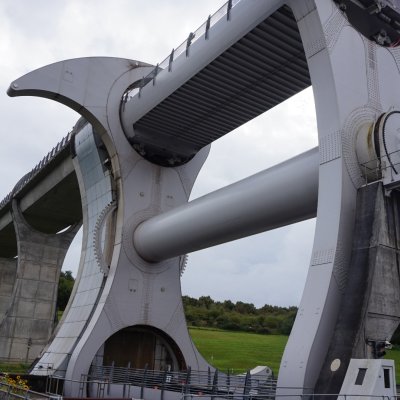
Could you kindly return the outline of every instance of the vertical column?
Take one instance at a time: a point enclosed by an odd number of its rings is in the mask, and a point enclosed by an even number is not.
[[[351,267],[348,274],[348,281],[340,308],[339,315],[335,328],[335,334],[331,342],[316,388],[315,393],[339,393],[345,378],[351,359],[362,359],[375,358],[374,345],[379,342],[383,343],[391,338],[400,320],[400,284],[398,272],[398,257],[399,247],[398,234],[399,230],[398,205],[399,195],[393,191],[391,197],[385,196],[383,184],[379,182],[358,189],[356,222],[355,226],[351,262]]]
[[[17,262],[17,258],[0,258],[0,324],[3,319],[8,309],[9,309],[12,298],[13,289],[15,282],[16,276]]]
[[[65,232],[60,234],[47,234],[36,231],[25,220],[15,199],[12,204],[13,218],[17,238],[18,252],[18,258],[16,276],[11,302],[4,318],[0,325],[0,359],[17,362],[32,362],[47,343],[53,331],[56,309],[57,289],[60,272],[64,258],[71,242],[80,226],[76,225]]]
[[[400,248],[400,225],[399,212],[400,196],[397,191],[393,191],[390,196],[384,196],[384,189],[380,189],[377,194],[374,230],[370,241],[369,252],[370,288],[368,306],[364,322],[364,336],[368,343],[367,350],[363,349],[365,344],[360,334],[358,346],[354,348],[353,358],[358,358],[366,353],[372,353],[375,357],[372,346],[374,342],[390,340],[399,324],[400,320],[400,278],[399,274],[400,260],[399,256]]]

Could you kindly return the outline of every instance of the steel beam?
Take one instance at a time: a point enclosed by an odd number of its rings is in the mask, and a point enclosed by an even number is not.
[[[141,257],[150,262],[157,262],[180,255],[287,225],[307,219],[315,217],[317,208],[318,186],[318,168],[319,164],[318,147],[306,152],[273,167],[164,213],[151,218],[139,225],[134,234],[134,247]]]

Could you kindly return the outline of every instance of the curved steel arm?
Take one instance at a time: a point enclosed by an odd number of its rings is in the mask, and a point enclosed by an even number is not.
[[[100,57],[87,57],[67,60],[45,66],[29,73],[12,82],[7,92],[9,96],[36,96],[50,99],[61,103],[76,111],[83,116],[94,126],[100,121],[104,127],[107,120],[105,110],[111,88],[117,79],[128,71],[141,67],[147,67],[151,65],[136,61],[122,58]]]

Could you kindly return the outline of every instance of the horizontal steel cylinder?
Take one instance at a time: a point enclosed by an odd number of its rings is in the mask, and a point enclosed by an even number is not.
[[[318,171],[319,161],[318,148],[314,148],[282,163],[252,176],[152,218],[140,224],[134,234],[134,246],[140,256],[150,262],[157,262],[177,256],[287,225],[311,218],[316,216],[318,192]]]

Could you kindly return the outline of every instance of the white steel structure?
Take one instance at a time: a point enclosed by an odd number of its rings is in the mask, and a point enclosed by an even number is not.
[[[75,165],[82,195],[85,234],[80,273],[67,312],[33,372],[39,374],[50,364],[68,379],[77,380],[96,362],[105,362],[119,338],[144,332],[153,334],[159,350],[170,354],[165,358],[155,355],[153,361],[164,367],[204,369],[208,366],[195,348],[188,334],[182,307],[179,276],[185,253],[308,218],[317,215],[314,244],[308,275],[298,314],[281,363],[278,385],[281,394],[297,394],[312,391],[339,392],[351,358],[370,358],[381,343],[390,338],[400,317],[399,281],[393,278],[397,251],[392,225],[385,225],[396,202],[398,134],[400,127],[400,50],[396,46],[400,36],[400,17],[395,3],[387,1],[275,0],[261,1],[231,0],[156,68],[137,61],[108,58],[87,58],[64,61],[41,68],[14,81],[8,90],[11,96],[35,95],[54,99],[78,111],[93,127],[77,125],[75,140]],[[187,204],[192,186],[214,140],[308,86],[313,86],[318,125],[319,149],[308,152],[246,180]],[[357,244],[362,238],[374,249],[365,255]],[[358,289],[364,283],[352,308],[345,304]],[[378,293],[393,295],[388,303],[377,302]],[[76,396],[78,387],[70,383],[65,389],[68,395]],[[101,139],[104,154],[97,154],[96,136]],[[382,245],[390,251],[379,258]],[[360,270],[376,270],[375,274],[362,274]],[[378,237],[376,247],[370,244]]]

